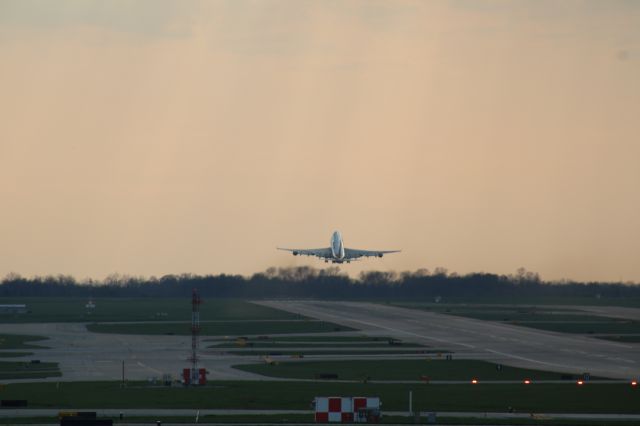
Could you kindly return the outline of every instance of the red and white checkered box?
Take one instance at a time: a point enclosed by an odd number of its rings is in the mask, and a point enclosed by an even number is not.
[[[378,397],[371,398],[363,397],[315,397],[315,419],[316,423],[350,423],[356,421],[356,415],[360,409],[373,408],[379,408],[380,404]]]

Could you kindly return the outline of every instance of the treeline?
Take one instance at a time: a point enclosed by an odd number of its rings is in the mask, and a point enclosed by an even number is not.
[[[364,272],[356,279],[341,273],[337,268],[317,269],[307,267],[290,268],[271,268],[264,272],[247,277],[236,275],[198,275],[186,274],[144,278],[114,274],[101,281],[88,280],[78,281],[73,277],[65,275],[25,278],[15,274],[8,274],[0,283],[0,297],[188,297],[194,287],[205,297],[226,298],[308,298],[331,299],[389,299],[432,300],[436,298],[476,298],[480,299],[522,297],[542,298],[549,297],[565,297],[616,298],[640,297],[640,285],[620,283],[543,282],[537,274],[520,269],[513,275],[500,275],[485,273],[476,273],[460,275],[438,268],[431,272],[425,269],[409,272]]]

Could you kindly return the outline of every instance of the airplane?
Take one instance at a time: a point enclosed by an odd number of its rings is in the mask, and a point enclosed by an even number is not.
[[[293,249],[276,247],[277,249],[291,252],[295,256],[301,255],[310,256],[315,256],[324,259],[325,263],[331,262],[335,264],[348,263],[357,260],[362,257],[381,257],[385,254],[401,252],[401,250],[376,251],[352,249],[344,247],[341,232],[335,231],[332,235],[330,243],[330,247],[326,248],[312,249]]]

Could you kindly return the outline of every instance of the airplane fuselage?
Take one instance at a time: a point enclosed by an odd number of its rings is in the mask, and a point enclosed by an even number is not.
[[[342,237],[339,231],[335,231],[332,235],[330,244],[332,256],[334,260],[342,261],[345,257],[345,252]]]

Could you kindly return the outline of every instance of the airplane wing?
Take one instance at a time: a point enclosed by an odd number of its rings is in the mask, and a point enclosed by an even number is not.
[[[279,247],[276,249],[292,252],[294,256],[300,255],[309,256],[316,256],[320,258],[331,258],[332,256],[331,250],[329,247],[325,248],[311,249],[299,249],[281,248]]]
[[[345,259],[354,259],[362,257],[383,257],[384,254],[395,253],[402,251],[400,250],[393,250],[379,251],[361,250],[355,249],[345,248]]]

